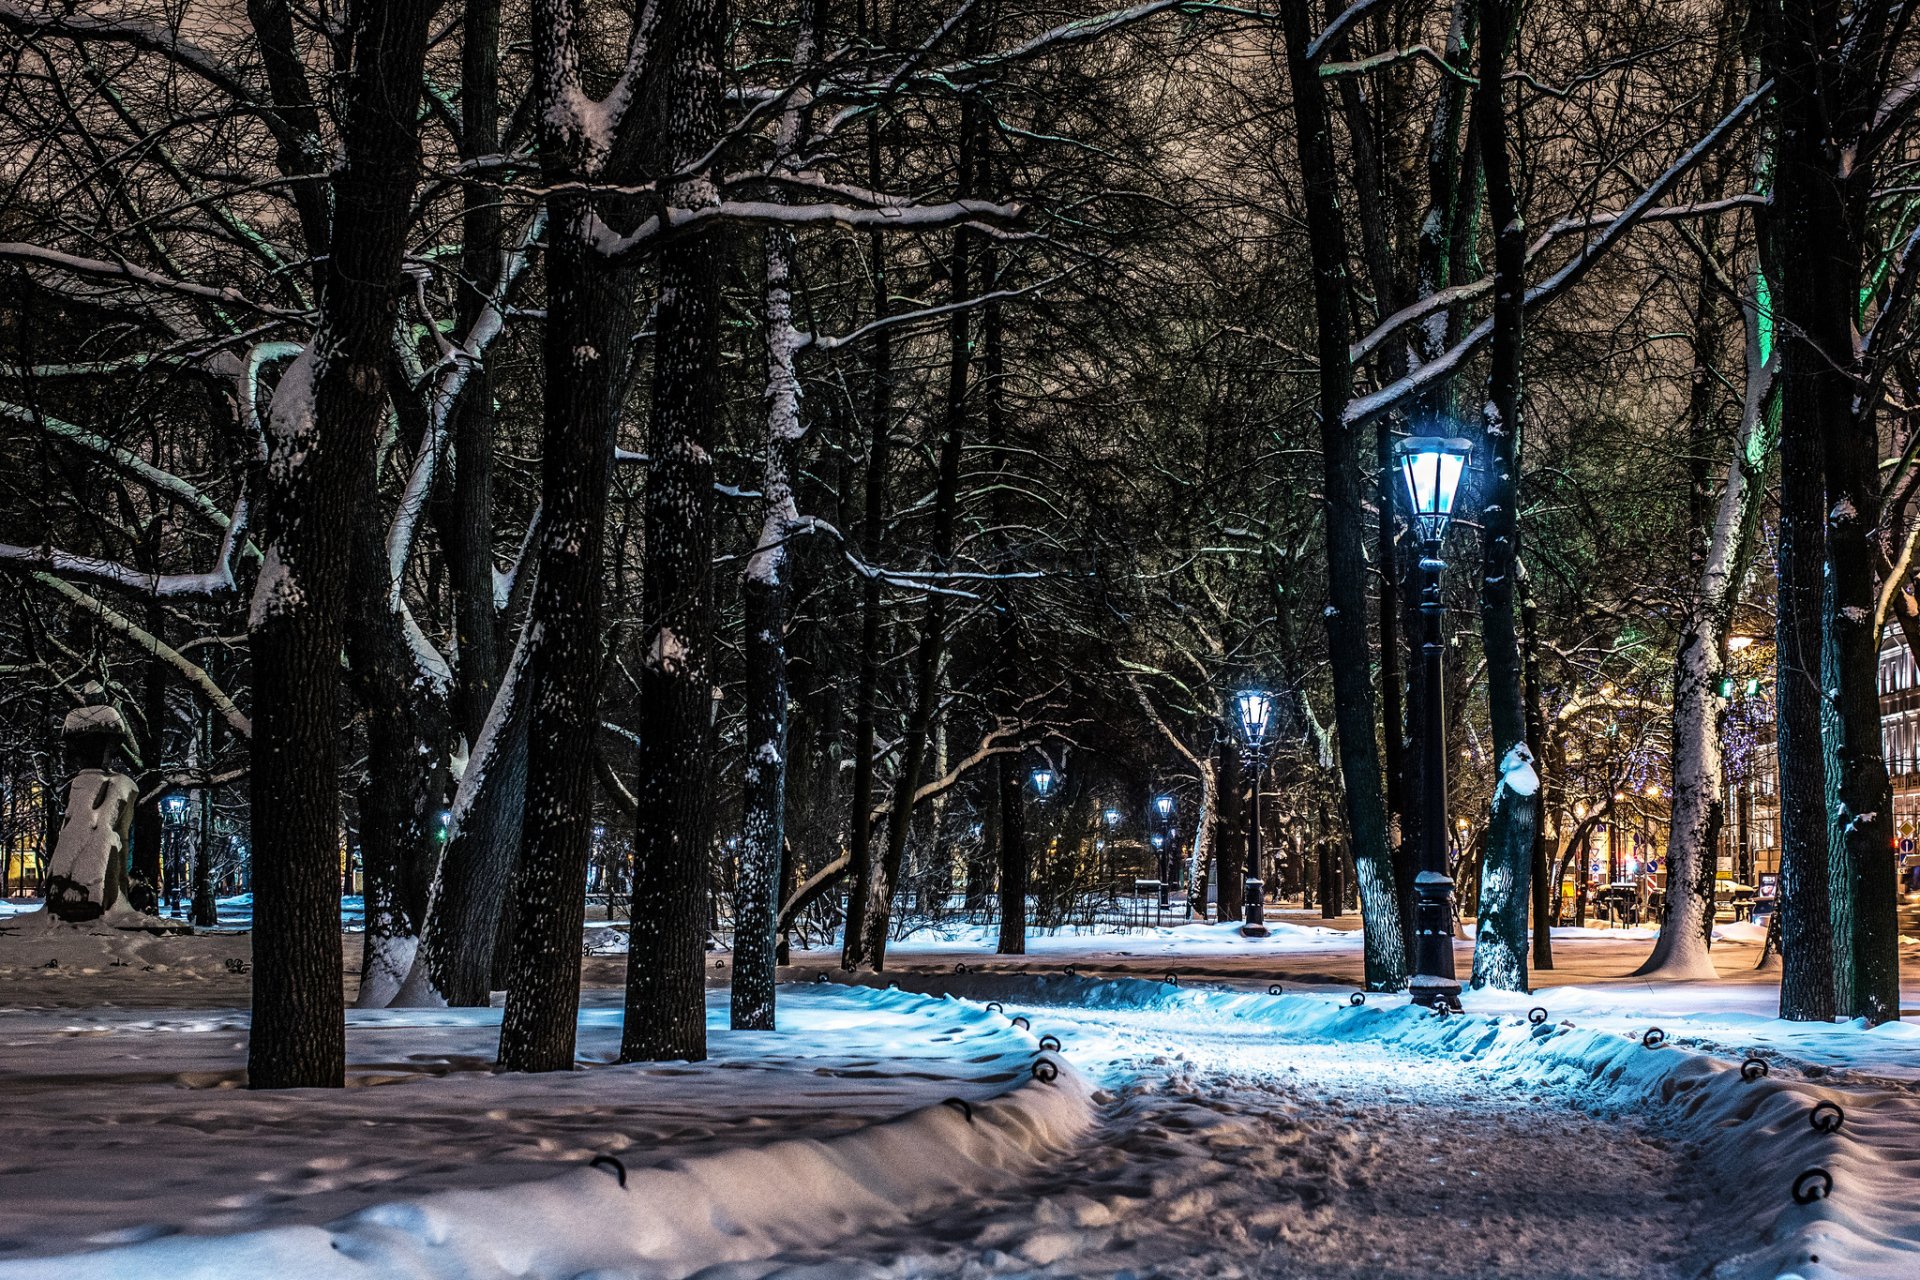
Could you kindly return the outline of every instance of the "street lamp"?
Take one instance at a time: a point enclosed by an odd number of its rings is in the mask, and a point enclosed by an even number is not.
[[[1264,885],[1261,866],[1261,831],[1260,808],[1261,779],[1272,716],[1273,700],[1269,692],[1245,689],[1234,696],[1238,727],[1251,766],[1252,792],[1251,812],[1247,838],[1244,889],[1244,915],[1240,933],[1247,937],[1265,937],[1269,932],[1264,924]]]
[[[1116,808],[1109,807],[1104,810],[1104,819],[1108,827],[1113,827],[1118,825],[1122,816],[1120,810]]]
[[[179,791],[171,791],[162,799],[161,804],[164,820],[162,875],[169,914],[178,915],[182,881],[185,877],[183,838],[181,827],[188,803],[186,794]]]
[[[1423,544],[1420,562],[1421,672],[1426,688],[1420,759],[1422,804],[1420,868],[1414,887],[1414,973],[1411,983],[1413,1001],[1426,1006],[1458,1009],[1460,985],[1455,976],[1452,937],[1454,884],[1449,872],[1445,736],[1441,575],[1445,566],[1440,553],[1471,446],[1466,439],[1418,435],[1400,441],[1396,449],[1413,524]]]
[[[1052,770],[1045,768],[1037,768],[1031,772],[1030,782],[1037,797],[1043,800],[1048,797],[1056,784],[1057,780],[1056,776]]]
[[[1156,872],[1160,882],[1159,905],[1164,911],[1170,904],[1170,892],[1169,881],[1174,877],[1174,863],[1168,847],[1171,843],[1172,831],[1171,818],[1175,808],[1175,799],[1169,794],[1162,793],[1154,797],[1151,803],[1154,811],[1160,822],[1162,830],[1153,836],[1152,843],[1158,854]]]

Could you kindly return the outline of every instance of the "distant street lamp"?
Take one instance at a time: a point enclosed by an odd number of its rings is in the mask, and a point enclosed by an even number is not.
[[[1153,846],[1159,854],[1155,871],[1160,881],[1159,904],[1163,910],[1170,905],[1170,889],[1169,882],[1174,876],[1174,862],[1171,850],[1173,843],[1172,815],[1175,809],[1175,799],[1169,794],[1162,793],[1153,797],[1152,806],[1163,830],[1152,837]]]
[[[1237,725],[1247,753],[1252,784],[1251,818],[1247,838],[1244,889],[1244,915],[1240,933],[1247,937],[1265,937],[1269,932],[1264,923],[1264,883],[1262,878],[1260,796],[1273,709],[1272,696],[1263,690],[1244,690],[1235,695]]]
[[[165,820],[164,833],[163,879],[169,914],[178,914],[180,896],[184,874],[181,823],[186,811],[188,801],[185,793],[174,791],[169,793],[160,801]]]
[[[1030,782],[1037,798],[1044,800],[1049,796],[1056,784],[1057,778],[1052,770],[1045,768],[1037,768],[1031,772]]]
[[[1103,814],[1106,825],[1111,828],[1118,825],[1122,817],[1120,809],[1110,807],[1105,809]]]
[[[1423,544],[1420,563],[1421,671],[1426,690],[1419,766],[1422,798],[1420,868],[1414,887],[1414,974],[1411,980],[1412,999],[1421,1005],[1458,1009],[1460,985],[1456,978],[1452,945],[1454,884],[1449,871],[1443,668],[1442,546],[1471,447],[1466,439],[1419,435],[1401,441],[1396,448],[1413,524]]]

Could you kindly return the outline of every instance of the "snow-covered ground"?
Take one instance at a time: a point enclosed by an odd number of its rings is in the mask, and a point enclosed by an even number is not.
[[[832,953],[796,954],[776,1033],[727,1033],[722,989],[710,991],[713,1060],[698,1065],[617,1066],[619,955],[589,960],[579,1071],[560,1077],[492,1073],[498,1010],[353,1012],[349,1090],[250,1094],[243,1083],[247,936],[175,938],[0,919],[0,1106],[44,1135],[0,1154],[0,1277],[527,1277],[590,1280],[876,1277],[1548,1276],[1901,1277],[1920,1275],[1920,1024],[1810,1026],[1776,1021],[1772,974],[1751,970],[1757,941],[1728,930],[1716,948],[1728,981],[1654,984],[1625,978],[1651,939],[1622,929],[1559,937],[1561,984],[1522,998],[1469,992],[1467,1014],[1441,1019],[1391,996],[1350,1005],[1358,936],[1296,918],[1259,943],[1213,925],[1035,939],[1028,958],[991,958],[989,940],[962,932],[902,939],[887,978],[818,983]],[[1795,1180],[1831,1176],[1832,1197],[1796,1205]],[[1809,1117],[1822,1099],[1846,1109],[1838,1132],[1817,1132]],[[1068,1063],[1053,1083],[1031,1078],[1036,1056]],[[1743,1080],[1738,1066],[1755,1052],[1770,1074]]]

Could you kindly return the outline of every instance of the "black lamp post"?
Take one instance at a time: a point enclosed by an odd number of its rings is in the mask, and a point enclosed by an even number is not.
[[[1169,794],[1162,793],[1153,797],[1152,806],[1162,828],[1154,837],[1152,842],[1158,854],[1156,872],[1160,882],[1159,905],[1163,910],[1170,906],[1170,881],[1174,875],[1175,858],[1171,851],[1176,847],[1173,838],[1172,816],[1175,808],[1174,798]]]
[[[1240,933],[1247,937],[1265,937],[1269,932],[1264,924],[1264,882],[1262,878],[1260,796],[1273,705],[1270,693],[1258,690],[1246,690],[1234,695],[1238,728],[1245,747],[1251,781],[1251,809],[1247,840],[1244,889],[1244,917]]]
[[[1422,786],[1420,868],[1414,887],[1414,974],[1411,980],[1412,999],[1420,1005],[1458,1009],[1460,985],[1456,978],[1452,945],[1454,885],[1448,863],[1447,771],[1442,666],[1443,653],[1442,546],[1470,449],[1468,440],[1419,435],[1402,440],[1396,448],[1412,519],[1423,549],[1420,562],[1421,674],[1426,689],[1419,764]]]
[[[166,821],[164,827],[165,855],[163,865],[169,913],[177,915],[185,874],[181,827],[187,804],[187,798],[182,792],[175,791],[167,794],[162,803]]]

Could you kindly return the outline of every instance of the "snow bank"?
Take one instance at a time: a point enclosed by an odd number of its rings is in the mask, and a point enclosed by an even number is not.
[[[187,1280],[253,1280],[264,1275],[314,1280],[568,1280],[667,1280],[718,1264],[763,1258],[780,1251],[827,1244],[859,1231],[883,1227],[1006,1184],[1069,1147],[1092,1123],[1092,1087],[1063,1063],[1055,1080],[1042,1081],[1022,1073],[1008,1092],[966,1105],[935,1104],[840,1135],[730,1148],[628,1170],[611,1158],[547,1179],[477,1190],[454,1190],[372,1207],[325,1226],[286,1226],[226,1236],[163,1236],[93,1253],[0,1263],[0,1280],[114,1280],[129,1276],[172,1276]],[[925,1000],[882,991],[871,996],[875,1006]]]
[[[1266,995],[1124,979],[1102,980],[1044,976],[957,975],[911,983],[1020,1004],[1183,1012],[1210,1022],[1234,1020],[1303,1040],[1364,1042],[1465,1061],[1598,1115],[1650,1123],[1699,1148],[1727,1252],[1706,1274],[1716,1280],[1821,1280],[1909,1280],[1920,1271],[1920,1212],[1910,1193],[1920,1152],[1920,1097],[1901,1089],[1838,1089],[1804,1080],[1744,1076],[1739,1063],[1673,1046],[1644,1015],[1629,1031],[1583,1025],[1550,1011],[1539,1025],[1513,1008],[1526,997],[1508,997],[1481,1014],[1471,993],[1468,1013],[1443,1017],[1393,997],[1375,996],[1355,1007],[1343,992]],[[1814,1127],[1815,1108],[1824,1102],[1844,1108],[1844,1122],[1832,1133]],[[1797,1204],[1795,1185],[1819,1187],[1831,1178],[1831,1196]],[[1829,1036],[1871,1033],[1844,1025],[1818,1029]],[[1075,1043],[1076,1060],[1090,1046]]]

